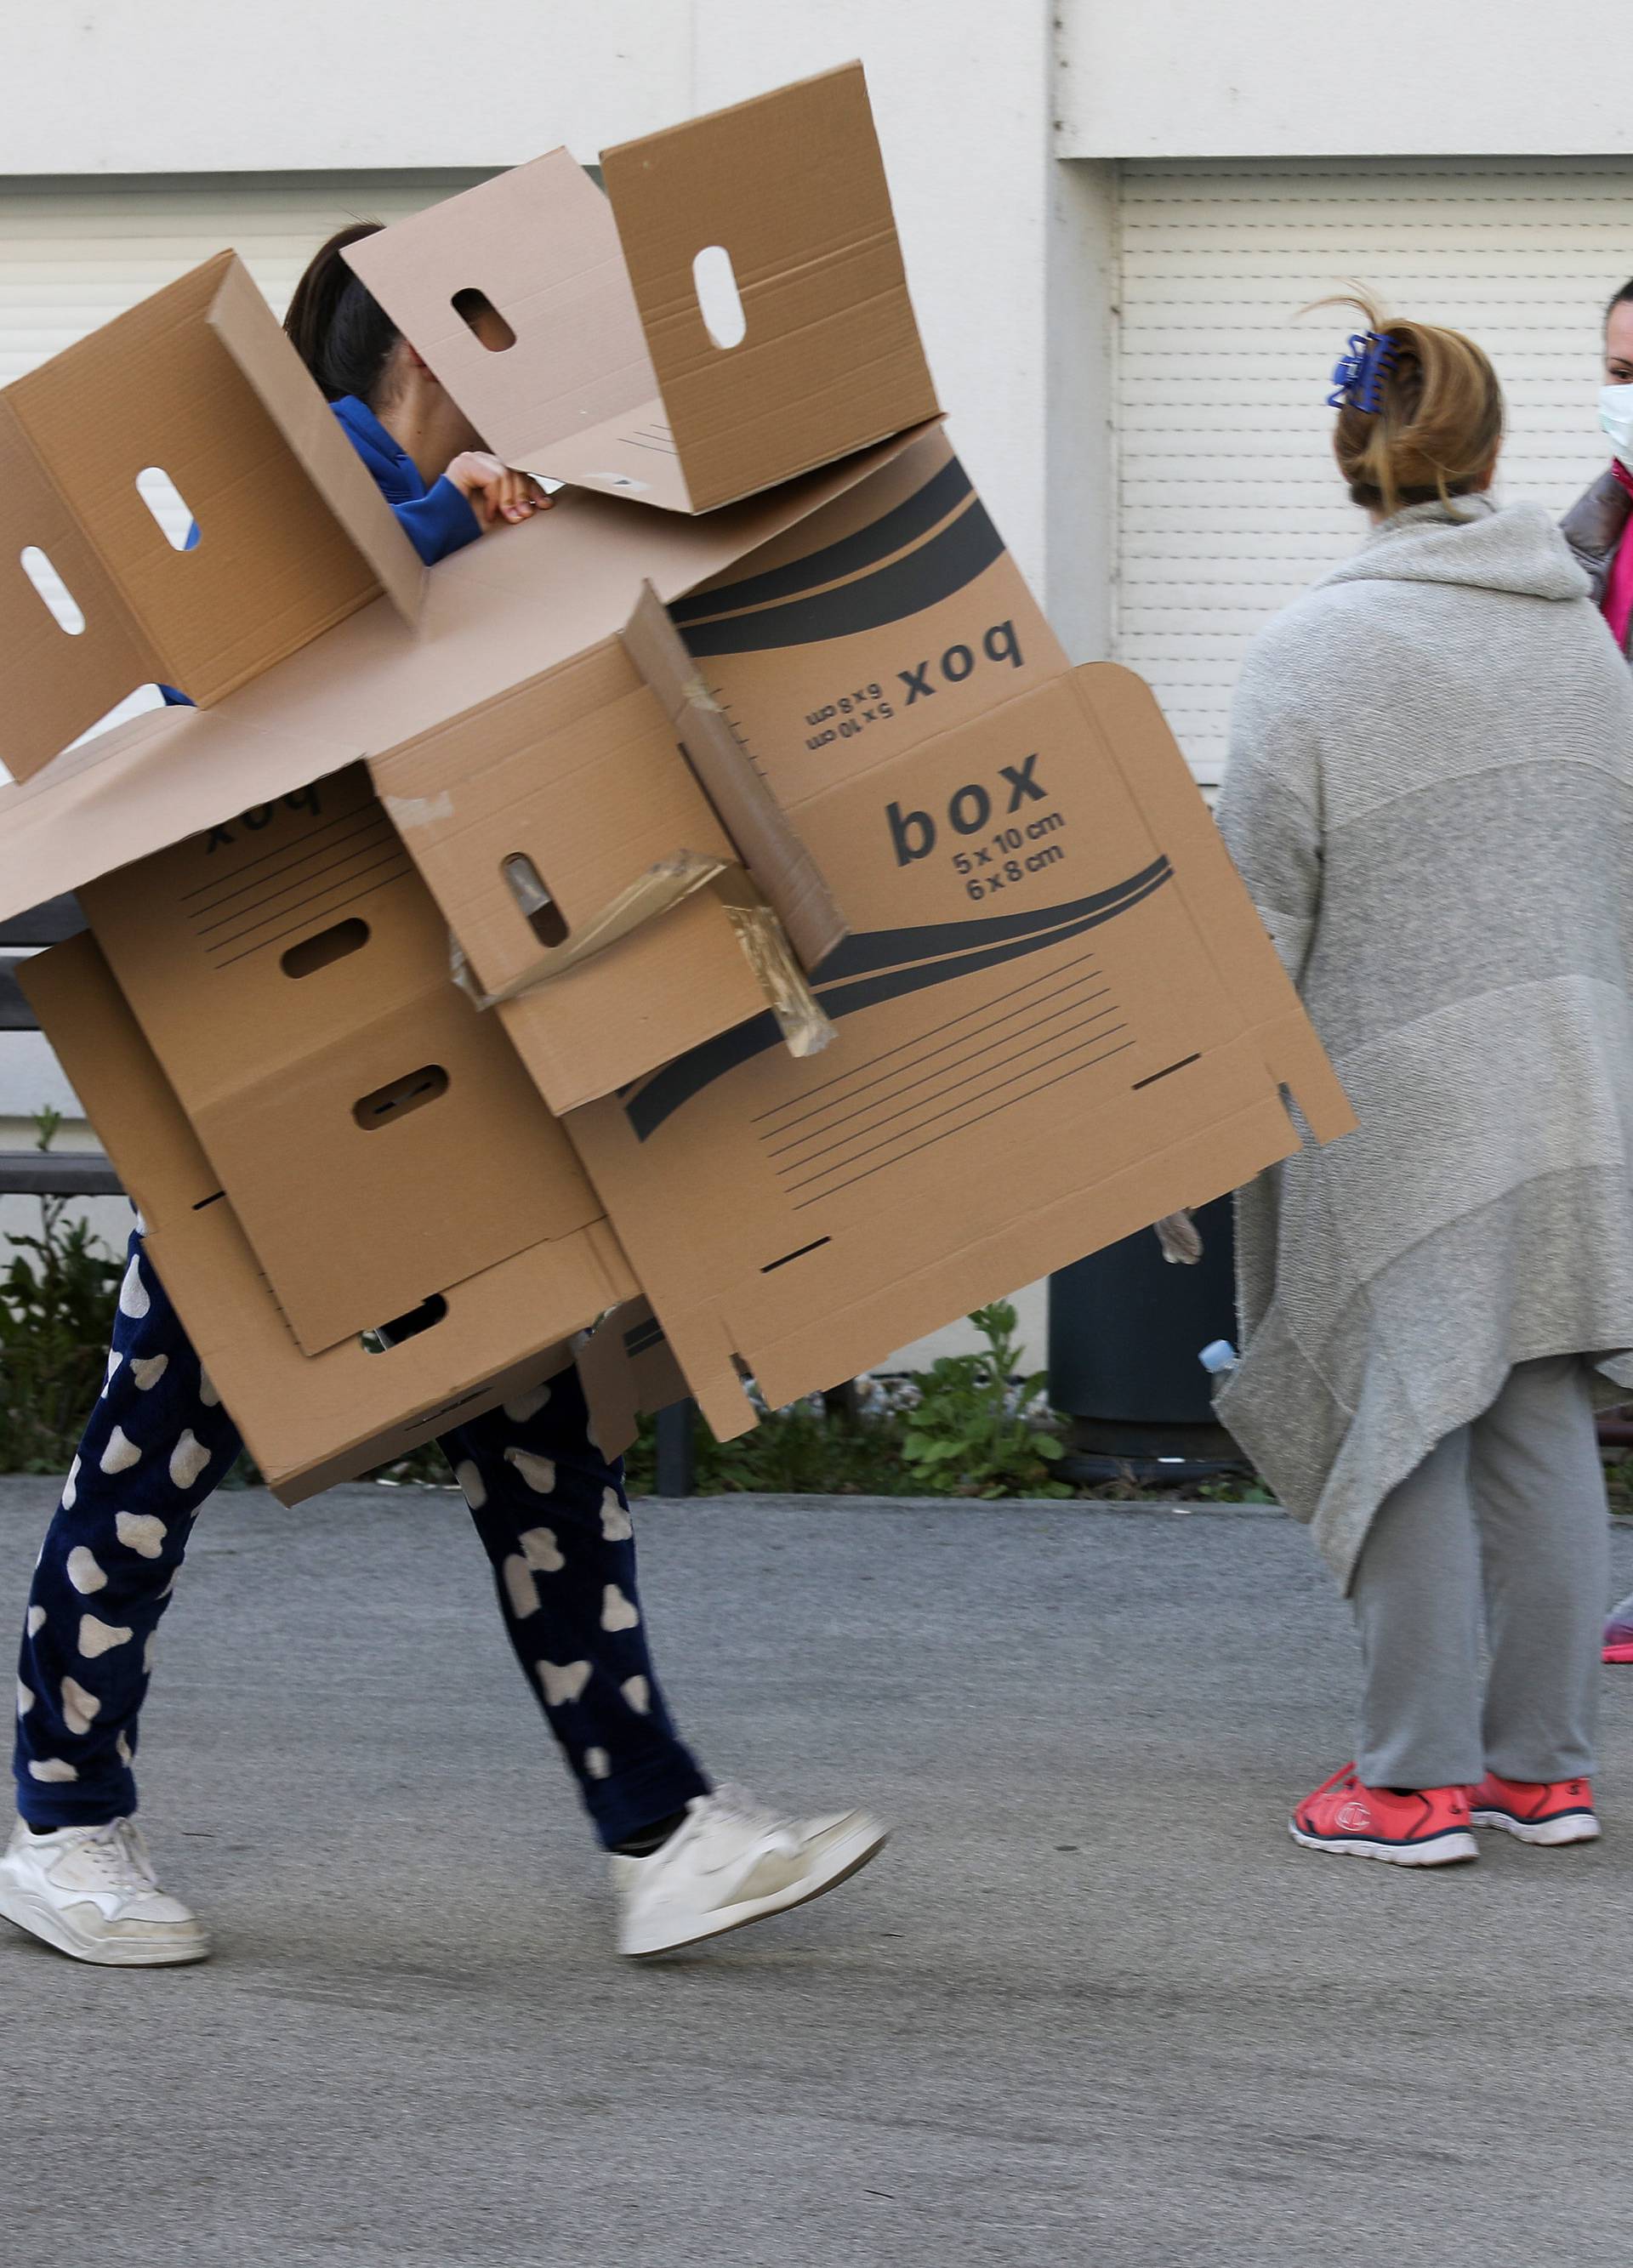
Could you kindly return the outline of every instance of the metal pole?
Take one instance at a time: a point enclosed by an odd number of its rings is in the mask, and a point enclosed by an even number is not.
[[[657,1413],[655,1423],[655,1493],[663,1498],[688,1497],[693,1492],[695,1479],[695,1403],[690,1399],[672,1404]]]

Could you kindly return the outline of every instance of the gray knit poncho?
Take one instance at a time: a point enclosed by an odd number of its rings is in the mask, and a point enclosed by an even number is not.
[[[1483,1412],[1516,1363],[1576,1351],[1605,1371],[1604,1400],[1625,1400],[1633,1381],[1633,681],[1562,538],[1541,508],[1467,499],[1404,511],[1267,627],[1251,648],[1238,689],[1220,827],[1358,1114],[1359,1131],[1321,1151],[1312,1146],[1241,1193],[1237,1211],[1243,1358],[1219,1399],[1220,1414],[1347,1587],[1379,1502],[1444,1436]]]

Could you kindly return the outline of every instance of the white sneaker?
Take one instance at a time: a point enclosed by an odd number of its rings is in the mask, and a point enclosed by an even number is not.
[[[644,1858],[615,1853],[610,1865],[619,1906],[619,1950],[626,1955],[645,1956],[671,1951],[799,1905],[838,1886],[875,1857],[887,1840],[887,1830],[861,1811],[798,1822],[780,1818],[741,1788],[724,1786],[688,1803],[686,1821],[658,1851]]]
[[[0,1915],[72,1958],[103,1965],[160,1965],[197,1961],[209,1954],[209,1939],[201,1923],[183,1904],[162,1891],[135,1821],[123,1817],[106,1824],[34,1833],[20,1819],[0,1863]]]

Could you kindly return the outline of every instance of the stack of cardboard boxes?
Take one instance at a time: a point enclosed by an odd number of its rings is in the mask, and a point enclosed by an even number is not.
[[[853,66],[604,154],[605,194],[561,151],[355,246],[352,265],[499,455],[565,487],[550,513],[491,534],[426,574],[240,264],[227,252],[0,394],[0,914],[78,888],[91,931],[29,964],[33,1005],[148,1226],[151,1256],[268,1480],[289,1501],[427,1439],[579,1353],[610,1447],[648,1409],[689,1389],[722,1439],[754,1423],[749,1379],[774,1406],[853,1374],[958,1314],[1179,1207],[1216,1196],[1297,1146],[1289,1092],[1317,1139],[1345,1131],[1349,1112],[1147,688],[1124,670],[1068,663],[936,420],[860,68]],[[181,686],[196,703],[66,745],[146,680]],[[153,468],[169,476],[196,533],[181,549],[144,500]]]

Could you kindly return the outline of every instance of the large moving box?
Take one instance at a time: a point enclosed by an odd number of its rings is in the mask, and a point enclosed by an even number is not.
[[[753,1423],[749,1379],[775,1404],[857,1373],[911,1337],[1179,1206],[1210,1199],[1298,1145],[1289,1094],[1315,1139],[1346,1131],[1349,1112],[1148,691],[1121,670],[1070,667],[947,440],[932,424],[700,518],[578,491],[440,565],[410,624],[382,593],[202,710],[148,718],[78,748],[0,796],[0,913],[79,887],[95,935],[36,963],[32,996],[116,1163],[148,1212],[155,1261],[263,1469],[291,1498],[495,1402],[597,1319],[645,1294],[656,1322],[610,1326],[598,1353],[626,1414],[645,1391],[627,1368],[662,1340],[722,1438]],[[257,367],[292,431],[304,376],[268,347]],[[314,446],[268,477],[322,486]],[[142,454],[144,405],[128,401],[123,450]],[[676,188],[673,226],[698,232]]]

